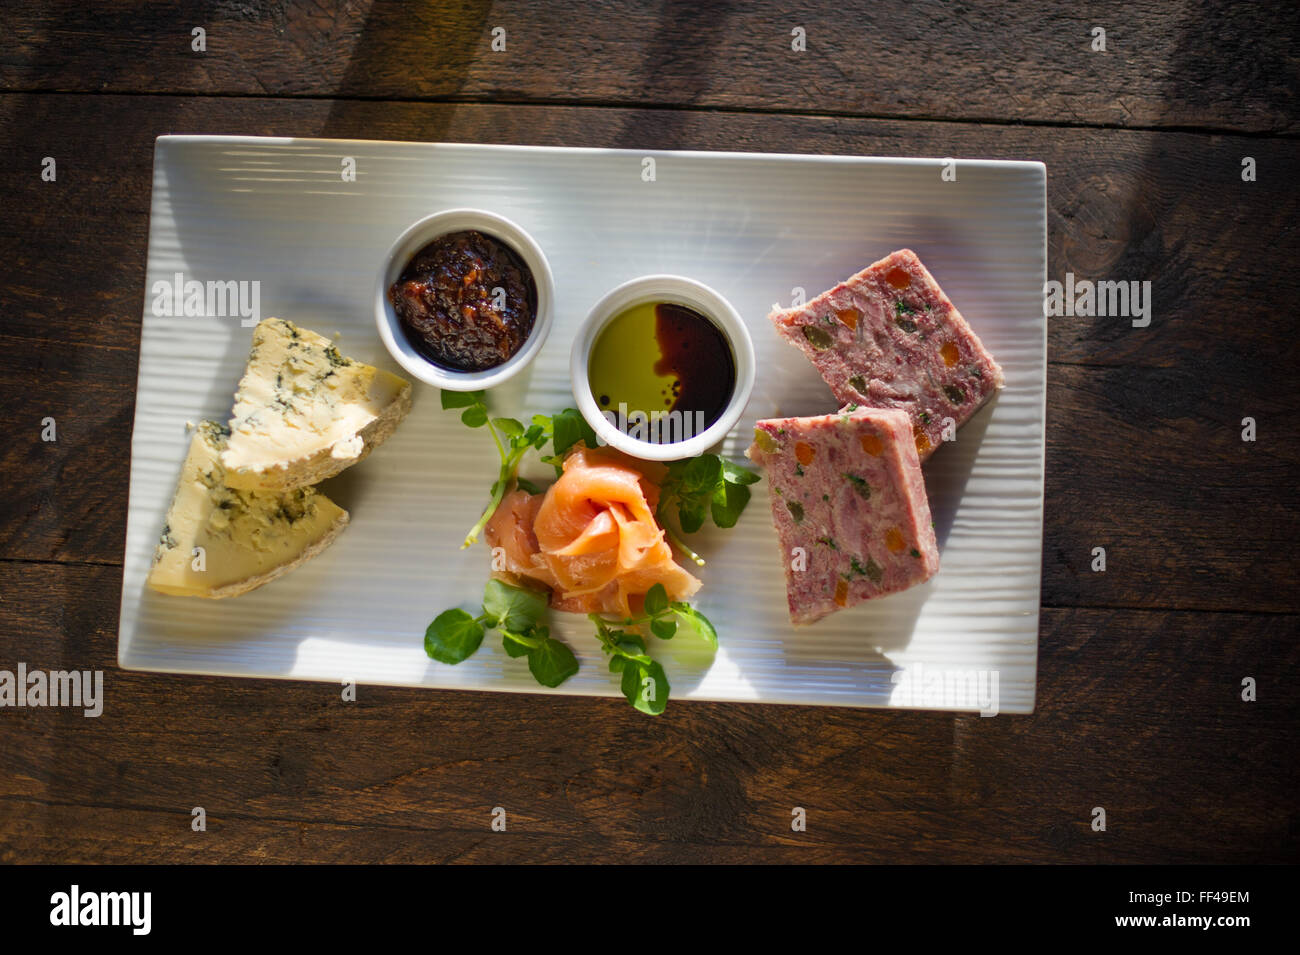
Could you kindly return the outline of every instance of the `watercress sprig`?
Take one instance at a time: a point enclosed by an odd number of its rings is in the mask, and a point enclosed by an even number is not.
[[[717,632],[707,617],[690,604],[683,601],[670,601],[663,583],[655,583],[645,595],[642,616],[611,620],[602,616],[602,621],[628,627],[638,627],[649,624],[652,634],[667,641],[676,635],[679,622],[706,641],[716,651],[718,644]]]
[[[489,501],[479,519],[466,536],[462,544],[462,550],[474,544],[513,483],[533,493],[539,490],[528,481],[519,478],[517,473],[522,460],[529,450],[541,450],[550,440],[554,453],[541,459],[556,466],[557,477],[560,473],[564,453],[579,440],[586,440],[588,447],[596,447],[595,433],[576,409],[567,408],[553,416],[534,415],[526,428],[518,419],[507,417],[490,418],[484,391],[462,392],[443,390],[440,395],[443,410],[462,409],[461,421],[471,428],[487,427],[501,458],[499,474],[491,487]]]
[[[637,633],[614,628],[598,614],[590,614],[604,653],[610,657],[609,672],[621,674],[621,690],[633,707],[649,715],[659,715],[666,708],[670,687],[663,666],[648,655],[644,639]]]
[[[677,536],[663,517],[675,508],[677,523],[684,533],[692,534],[700,530],[708,515],[719,528],[733,528],[751,497],[749,486],[760,479],[757,473],[713,454],[703,454],[697,457],[674,462],[669,465],[663,481],[656,516],[675,544],[698,566],[704,566],[705,561]]]
[[[609,670],[621,674],[621,690],[635,709],[653,715],[661,714],[666,706],[670,689],[666,675],[661,665],[648,656],[644,638],[634,631],[614,628],[649,626],[651,633],[663,640],[671,639],[678,633],[680,623],[703,638],[715,651],[718,643],[716,630],[708,619],[694,607],[682,601],[669,601],[663,584],[657,583],[647,593],[644,600],[644,613],[641,617],[610,620],[599,614],[587,615],[595,626],[604,653],[610,657]]]
[[[479,649],[488,628],[500,632],[505,652],[513,658],[527,656],[530,671],[541,686],[557,687],[579,670],[578,662],[568,645],[552,637],[546,624],[547,594],[492,579],[486,585],[481,614],[477,617],[458,607],[440,613],[426,629],[425,651],[433,659],[446,664],[460,663]],[[598,613],[588,614],[609,663],[610,672],[621,674],[621,692],[638,711],[657,716],[665,710],[671,688],[662,665],[648,654],[645,638],[633,628],[648,626],[652,634],[663,640],[671,639],[684,629],[699,635],[716,651],[718,640],[715,628],[703,614],[683,601],[669,601],[663,584],[655,584],[646,595],[642,616],[610,619]]]
[[[527,656],[530,671],[539,684],[549,687],[557,687],[580,670],[577,659],[566,644],[550,636],[550,629],[543,623],[547,610],[547,596],[541,592],[512,586],[492,578],[486,585],[481,615],[475,617],[463,609],[453,608],[438,615],[425,631],[425,651],[432,658],[445,664],[456,664],[470,657],[481,645],[486,629],[495,629],[502,635],[504,648],[510,657]]]

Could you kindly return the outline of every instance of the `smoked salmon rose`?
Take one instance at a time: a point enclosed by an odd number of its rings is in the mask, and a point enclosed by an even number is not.
[[[487,541],[494,551],[500,546],[506,576],[542,584],[551,590],[551,605],[558,610],[585,613],[597,612],[633,616],[641,614],[645,595],[655,583],[662,583],[670,600],[686,600],[699,589],[701,582],[675,562],[665,534],[655,517],[664,466],[638,461],[611,448],[589,449],[579,442],[566,456],[561,477],[541,495],[519,490],[507,494],[484,530]]]

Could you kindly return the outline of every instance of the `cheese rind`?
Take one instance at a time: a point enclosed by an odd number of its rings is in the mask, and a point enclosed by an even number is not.
[[[216,422],[204,421],[194,433],[147,581],[150,588],[166,594],[220,598],[244,594],[290,571],[326,548],[349,522],[348,513],[311,487],[277,492],[234,489],[228,486],[219,455],[227,447],[228,430]]]
[[[257,325],[246,370],[236,393],[228,445],[222,456],[229,486],[246,489],[284,490],[309,486],[330,477],[361,460],[386,439],[411,409],[411,385],[399,376],[342,356],[330,340],[282,319],[268,317]]]

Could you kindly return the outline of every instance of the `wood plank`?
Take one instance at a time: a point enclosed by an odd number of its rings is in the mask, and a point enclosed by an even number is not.
[[[1054,361],[1164,368],[1194,380],[1225,371],[1242,379],[1265,375],[1277,396],[1293,391],[1300,339],[1283,333],[1290,310],[1300,303],[1300,231],[1295,228],[1300,202],[1290,185],[1300,176],[1300,156],[1288,141],[1232,136],[725,114],[686,111],[442,105],[166,97],[0,95],[0,138],[25,145],[0,155],[0,196],[13,214],[0,224],[0,275],[5,280],[8,334],[137,348],[154,138],[165,133],[215,133],[639,148],[724,149],[860,155],[1038,159],[1048,164],[1049,278],[1152,282],[1151,327],[1140,329],[1120,317],[1062,317],[1052,322],[1049,356]],[[87,321],[83,299],[67,292],[69,259],[110,321]],[[51,184],[39,177],[42,156],[55,156],[61,177]],[[1248,156],[1257,162],[1258,181],[1242,182],[1241,160]],[[1283,361],[1260,364],[1252,355],[1279,352]]]
[[[137,358],[133,352],[64,342],[50,348],[41,342],[0,335],[0,389],[4,390],[11,423],[6,442],[0,448],[0,478],[8,492],[0,502],[0,559],[61,560],[121,565],[125,543],[126,509]],[[47,424],[52,426],[54,440],[46,440]]]
[[[106,702],[98,719],[65,709],[10,709],[0,727],[0,861],[595,861],[914,861],[1293,862],[1300,840],[1293,824],[1297,711],[1293,690],[1300,666],[1296,616],[1062,609],[1044,612],[1039,705],[1033,717],[996,717],[739,704],[673,703],[662,719],[645,718],[615,700],[361,687],[357,703],[343,703],[335,685],[127,673],[114,668],[118,577],[115,568],[0,563],[0,668],[102,668]],[[1244,676],[1258,679],[1258,703],[1240,701]],[[491,811],[501,805],[507,811],[507,833],[490,831]],[[810,814],[806,834],[789,830],[795,805]],[[194,805],[208,812],[208,833],[189,829]],[[1106,809],[1107,831],[1089,828],[1095,805]]]
[[[0,505],[0,558],[120,562],[147,235],[153,137],[162,131],[221,132],[639,147],[766,149],[892,155],[943,154],[1045,159],[1049,165],[1049,275],[1153,281],[1156,305],[1151,327],[1136,330],[1124,319],[1061,318],[1049,322],[1048,468],[1043,600],[1048,604],[1296,611],[1300,600],[1287,584],[1296,553],[1297,507],[1286,491],[1300,462],[1287,428],[1299,415],[1300,339],[1292,333],[1290,315],[1300,304],[1298,204],[1290,185],[1296,161],[1290,144],[1232,137],[706,114],[680,112],[250,100],[0,95],[0,139],[34,145],[0,155],[0,192],[13,215],[0,225],[0,300],[6,315],[0,373],[16,426],[0,454],[0,472],[13,492]],[[72,158],[55,184],[40,182],[39,155],[44,148]],[[1266,173],[1255,183],[1241,183],[1237,152],[1249,148]],[[40,420],[49,414],[60,424],[59,444],[40,441]],[[1250,445],[1239,440],[1243,416],[1256,417],[1260,440]],[[1104,575],[1089,569],[1092,547],[1107,547],[1109,567]],[[70,293],[67,262],[76,262],[76,294]]]
[[[1291,492],[1300,457],[1285,429],[1296,413],[1294,392],[1286,399],[1272,392],[1273,384],[1214,374],[1209,388],[1194,388],[1191,373],[1060,365],[1049,370],[1046,495],[1042,599],[1045,604],[1220,610],[1296,611],[1300,606],[1292,586],[1300,536],[1300,508]],[[1242,441],[1242,417],[1252,415],[1267,423],[1269,434],[1252,443]],[[1104,548],[1104,573],[1093,570],[1093,549]]]
[[[184,5],[124,5],[89,15],[82,4],[61,0],[39,5],[9,4],[0,13],[0,32],[8,43],[0,64],[0,89],[337,97],[696,107],[934,119],[1085,124],[1131,127],[1194,127],[1295,133],[1296,6],[1283,0],[1251,4],[1108,0],[1082,11],[1074,3],[1035,4],[1013,11],[991,1],[954,5],[935,0],[883,4],[864,0],[795,9],[777,2],[646,5],[553,0],[511,4],[506,10],[475,0],[426,6],[350,0],[228,5],[200,13]],[[206,30],[206,51],[192,50],[195,27]],[[794,29],[804,30],[806,51],[792,51]],[[1105,29],[1105,52],[1093,51],[1095,28]],[[505,30],[505,50],[492,50],[496,29]]]

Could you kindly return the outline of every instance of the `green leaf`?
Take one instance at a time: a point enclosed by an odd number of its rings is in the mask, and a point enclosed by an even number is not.
[[[669,640],[675,635],[677,628],[677,622],[669,618],[659,618],[651,621],[651,629],[655,636],[664,640]]]
[[[465,392],[441,390],[441,407],[445,410],[470,407],[474,405],[484,403],[485,395],[484,391]]]
[[[718,527],[729,528],[735,525],[751,497],[747,487],[760,479],[758,473],[710,454],[705,454],[693,459],[673,463],[664,482],[661,500],[675,502],[681,527],[684,533],[694,533],[702,527],[706,516],[711,516]]]
[[[671,608],[688,628],[694,631],[716,650],[718,643],[717,631],[710,621],[699,611],[689,604],[682,602],[672,602]]]
[[[529,652],[529,669],[539,684],[549,687],[556,687],[578,672],[579,665],[573,653],[567,645],[558,640],[547,637],[540,646]]]
[[[476,428],[484,426],[488,420],[486,408],[481,405],[475,405],[466,409],[462,414],[461,419],[463,423],[472,428]]]
[[[581,438],[581,434],[575,416],[565,411],[561,411],[552,417],[552,440],[554,447],[554,455],[560,456]]]
[[[524,430],[522,423],[515,419],[507,417],[493,418],[493,424],[498,430],[511,437],[523,434]]]
[[[547,597],[543,592],[512,586],[494,578],[486,583],[483,607],[489,626],[518,633],[524,633],[544,619],[547,606]]]
[[[615,636],[616,641],[614,645],[617,651],[627,655],[643,655],[648,651],[644,640],[639,634],[621,631],[614,631],[612,635]]]
[[[748,485],[760,481],[760,476],[757,472],[723,459],[722,464],[722,475],[724,480],[733,484]]]
[[[679,522],[684,533],[694,533],[700,530],[704,523],[706,511],[702,504],[688,503],[684,499],[679,505],[678,512]]]
[[[658,662],[653,661],[647,665],[642,664],[635,667],[629,666],[624,669],[621,684],[622,691],[631,704],[639,711],[652,715],[657,715],[663,712],[667,704],[670,688],[665,672]]]
[[[689,461],[682,476],[683,491],[692,496],[704,496],[711,495],[722,474],[722,461],[717,455],[703,454]]]
[[[722,529],[734,527],[751,497],[751,492],[747,486],[723,481],[716,487],[711,504],[711,515],[715,524]]]
[[[532,494],[536,494],[541,493],[540,489],[534,484],[526,479],[520,477],[515,479],[518,487]]]
[[[548,431],[538,424],[532,424],[522,434],[512,439],[512,446],[521,448],[530,447],[538,449],[543,446],[548,438]]]
[[[628,658],[621,655],[615,654],[609,659],[609,668],[610,672],[615,673],[623,672],[625,668],[629,663]]]
[[[644,611],[647,615],[656,616],[668,609],[668,600],[666,589],[662,583],[656,583],[647,592],[644,599]]]
[[[637,699],[641,691],[641,667],[636,665],[626,665],[621,669],[622,675],[619,687],[626,699],[635,707],[637,703]]]
[[[529,654],[533,648],[517,640],[513,634],[507,631],[502,631],[503,643],[503,648],[508,655],[513,658],[517,658]]]
[[[484,636],[484,628],[475,618],[462,609],[454,608],[439,614],[426,630],[425,647],[427,655],[441,663],[456,664],[471,656],[480,646]]]
[[[597,444],[595,433],[580,412],[572,408],[566,408],[552,417],[552,439],[555,456],[560,457],[580,440],[584,442],[588,448],[595,448]]]

